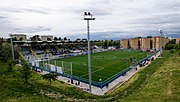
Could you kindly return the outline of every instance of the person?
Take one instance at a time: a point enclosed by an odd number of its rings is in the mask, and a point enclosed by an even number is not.
[[[78,85],[80,85],[80,81],[78,81]]]
[[[109,84],[107,83],[106,83],[106,87],[107,89]]]
[[[75,84],[73,82],[73,79],[71,79],[71,84]]]
[[[133,58],[131,56],[130,60],[131,64],[133,62]]]

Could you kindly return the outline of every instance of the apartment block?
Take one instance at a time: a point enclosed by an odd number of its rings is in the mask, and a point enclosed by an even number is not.
[[[180,38],[176,38],[176,44],[180,44]]]
[[[141,47],[141,38],[133,38],[129,39],[129,41],[131,48],[136,49],[140,49]]]
[[[120,41],[121,47],[127,49],[129,48],[129,40],[128,39],[124,39]]]
[[[169,41],[170,40],[166,37],[155,36],[157,37],[153,37],[139,38],[134,38],[121,40],[121,46],[122,48],[126,48],[141,49],[145,50],[150,49],[160,49],[160,45],[163,49],[165,46]]]

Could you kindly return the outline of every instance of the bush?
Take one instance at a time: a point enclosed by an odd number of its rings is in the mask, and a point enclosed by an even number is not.
[[[177,44],[174,46],[177,51],[179,51],[180,49],[180,44]]]
[[[174,44],[167,44],[165,47],[166,50],[169,50],[174,49]]]
[[[175,53],[175,51],[176,50],[172,49],[170,51],[171,54]]]
[[[30,67],[29,64],[24,61],[22,61],[22,66],[19,70],[19,73],[21,78],[24,79],[25,84],[28,84],[28,81],[31,76],[31,74],[32,72]]]
[[[180,57],[180,50],[178,53]]]
[[[15,61],[11,60],[8,60],[7,65],[8,63],[8,67],[7,68],[9,69],[7,69],[10,73],[15,65]]]

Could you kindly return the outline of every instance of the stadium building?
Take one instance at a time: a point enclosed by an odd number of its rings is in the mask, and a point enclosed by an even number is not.
[[[12,35],[11,36],[11,37],[18,41],[26,41],[27,39],[25,34],[14,34]]]
[[[49,35],[44,35],[46,36],[41,36],[41,40],[44,41],[52,41],[53,40],[53,36]]]

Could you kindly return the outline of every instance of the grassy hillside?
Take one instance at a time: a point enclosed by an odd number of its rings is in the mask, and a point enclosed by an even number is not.
[[[157,63],[158,65],[155,65],[156,63],[155,63],[147,68],[153,68],[157,70],[152,74],[153,75],[147,74],[149,75],[144,86],[137,91],[136,92],[121,100],[121,102],[125,102],[130,101],[128,102],[134,101],[138,102],[141,101],[146,102],[144,101],[151,102],[157,102],[161,101],[170,102],[179,102],[180,100],[180,56],[177,55],[179,54],[175,54],[173,55],[169,53],[165,53],[164,57],[162,59],[158,59],[159,61],[163,61],[163,63],[164,64],[160,65],[162,63]]]
[[[31,79],[30,80],[30,84],[26,85],[20,80],[18,72],[18,67],[14,68],[12,72],[9,72],[5,69],[7,69],[7,65],[3,63],[0,62],[0,101],[4,101],[5,102],[9,101],[28,102],[42,102],[40,101],[46,102],[53,101],[51,102],[72,101],[108,101],[106,102],[115,101],[131,102],[133,101],[142,102],[147,101],[149,102],[154,101],[154,102],[161,101],[167,101],[178,102],[179,99],[180,101],[180,57],[177,53],[175,54],[171,54],[168,52],[164,52],[163,57],[164,58],[160,58],[155,61],[149,66],[138,73],[128,82],[124,85],[116,90],[116,91],[110,94],[108,94],[104,96],[97,96],[86,93],[74,87],[58,81],[52,82],[52,84],[49,84],[47,80],[42,80],[41,75],[38,74],[34,72]]]

